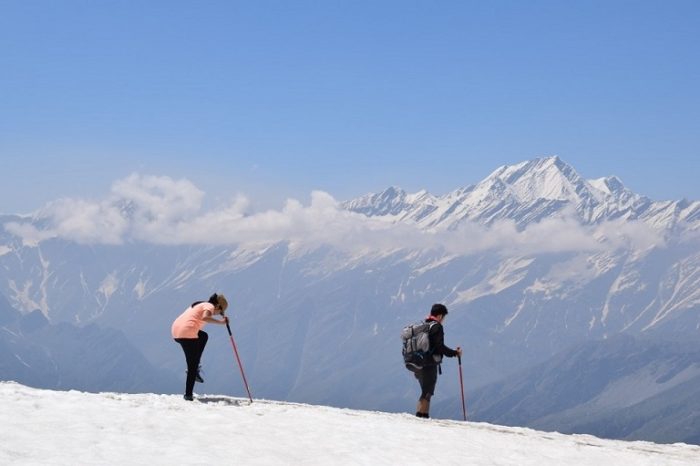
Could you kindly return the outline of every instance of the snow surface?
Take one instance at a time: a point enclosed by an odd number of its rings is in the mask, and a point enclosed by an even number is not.
[[[0,465],[242,464],[247,465],[382,465],[439,464],[462,465],[700,465],[700,447],[683,444],[661,445],[651,443],[603,440],[590,436],[538,432],[530,429],[501,427],[482,423],[418,419],[411,415],[361,411],[261,400],[249,404],[247,400],[219,395],[199,395],[196,401],[188,402],[175,395],[64,392],[34,389],[12,382],[0,382]]]

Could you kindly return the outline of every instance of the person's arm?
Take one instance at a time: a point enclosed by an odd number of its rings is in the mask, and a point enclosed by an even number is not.
[[[223,317],[223,320],[220,320],[213,317],[211,311],[205,309],[202,319],[204,322],[225,325],[228,321],[227,317]]]
[[[460,352],[456,350],[452,349],[444,344],[444,331],[441,324],[436,324],[431,328],[431,332],[429,332],[433,334],[433,347],[434,349],[433,354],[442,355],[448,357],[454,357],[460,354]]]

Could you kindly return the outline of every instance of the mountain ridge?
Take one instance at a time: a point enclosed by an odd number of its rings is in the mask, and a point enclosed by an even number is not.
[[[445,343],[464,348],[465,387],[470,390],[511,377],[578,344],[622,335],[663,337],[669,340],[698,337],[700,328],[700,203],[691,201],[645,202],[612,178],[583,181],[559,159],[548,158],[498,169],[489,181],[436,197],[425,191],[409,194],[395,187],[351,204],[339,204],[327,195],[315,195],[310,208],[291,202],[281,211],[256,215],[225,211],[222,215],[244,225],[244,231],[257,242],[194,244],[165,241],[126,238],[120,243],[84,241],[89,235],[67,236],[44,234],[52,218],[24,224],[15,217],[0,217],[0,222],[34,228],[35,243],[23,243],[22,228],[0,229],[0,291],[23,314],[39,308],[51,324],[66,323],[80,327],[91,324],[117,329],[153,365],[174,374],[168,390],[179,391],[183,368],[182,351],[169,337],[170,322],[192,302],[220,291],[230,297],[232,325],[253,392],[264,397],[399,412],[415,407],[416,384],[400,363],[397,336],[401,327],[425,316],[433,303],[442,302],[450,308]],[[230,341],[221,328],[207,328],[210,338],[204,358],[208,390],[243,392],[232,375]],[[285,229],[294,235],[270,240],[247,232],[258,223],[286,228],[290,224],[320,228]],[[437,397],[458,392],[455,378],[441,378]],[[153,214],[152,207],[128,203],[130,213]],[[555,179],[541,193],[531,191],[544,179]],[[606,219],[591,223],[591,211]],[[621,199],[607,204],[599,199]]]
[[[584,224],[592,224],[615,219],[640,220],[656,227],[670,228],[679,221],[695,222],[700,220],[700,201],[690,202],[686,200],[668,201],[653,201],[626,188],[620,179],[615,176],[585,180],[569,165],[557,156],[553,156],[500,167],[479,183],[463,188],[459,188],[441,196],[435,196],[423,190],[410,194],[395,186],[378,193],[372,193],[341,203],[345,209],[372,217],[383,217],[393,222],[409,221],[426,228],[455,228],[465,221],[473,221],[489,225],[498,219],[513,218],[521,227],[554,215],[562,215],[567,207],[573,207],[576,213],[575,217]]]
[[[700,433],[694,428],[700,420],[698,396],[700,392],[700,345],[694,341],[677,342],[619,335],[606,340],[586,342],[566,350],[543,363],[497,383],[482,387],[471,394],[471,411],[474,418],[482,421],[507,425],[522,425],[537,429],[554,430],[564,433],[581,433],[630,440],[643,438],[661,442],[678,441],[700,444]]]

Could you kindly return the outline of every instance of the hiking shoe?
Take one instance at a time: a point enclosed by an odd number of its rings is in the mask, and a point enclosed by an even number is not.
[[[189,401],[193,401],[193,396],[191,395],[185,395],[183,396],[184,400]]]

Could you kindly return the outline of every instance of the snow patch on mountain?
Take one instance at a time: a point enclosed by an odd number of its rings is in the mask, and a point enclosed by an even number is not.
[[[688,309],[692,309],[700,305],[700,254],[695,256],[682,260],[672,268],[672,274],[668,275],[666,282],[661,285],[665,288],[660,291],[659,300],[662,304],[653,320],[649,323],[648,328],[652,327],[673,312],[679,310]]]
[[[143,300],[143,299],[146,295],[146,290],[148,282],[147,280],[139,279],[139,281],[134,285],[133,290],[136,295],[138,300]]]
[[[114,292],[118,290],[120,285],[120,282],[116,275],[116,270],[110,273],[103,279],[98,288],[98,291],[103,298],[105,305],[108,303],[110,298]]]
[[[472,301],[484,296],[497,294],[515,285],[525,278],[528,272],[528,268],[535,258],[521,258],[517,257],[503,260],[496,271],[490,275],[488,279],[466,290],[457,292],[457,298],[451,301],[449,305],[455,305]]]

